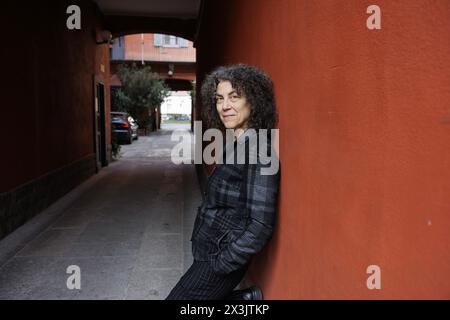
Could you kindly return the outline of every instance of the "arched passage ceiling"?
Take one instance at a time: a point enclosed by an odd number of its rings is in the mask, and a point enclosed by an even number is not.
[[[158,32],[162,33],[173,34],[190,40],[194,40],[200,8],[201,0],[121,0],[94,0],[105,17],[106,28],[115,36],[126,34],[146,32]]]

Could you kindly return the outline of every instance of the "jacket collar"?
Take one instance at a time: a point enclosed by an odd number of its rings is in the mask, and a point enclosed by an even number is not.
[[[240,144],[242,144],[244,143],[255,135],[256,135],[256,130],[251,128],[250,128],[245,131],[237,138],[236,142]]]

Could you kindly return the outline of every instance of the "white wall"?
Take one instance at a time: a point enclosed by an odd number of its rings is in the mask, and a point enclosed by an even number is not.
[[[182,114],[191,115],[191,97],[188,91],[180,91],[176,92],[172,91],[170,96],[165,99],[161,106],[161,114]]]

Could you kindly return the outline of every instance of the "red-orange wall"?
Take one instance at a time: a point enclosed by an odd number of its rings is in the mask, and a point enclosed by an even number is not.
[[[109,116],[109,50],[107,44],[95,45],[95,30],[101,29],[101,17],[96,13],[93,1],[81,0],[76,2],[47,0],[25,5],[18,2],[8,3],[4,9],[5,14],[0,21],[2,35],[1,62],[2,60],[1,77],[2,137],[0,164],[0,194],[80,159],[94,152],[94,75],[102,75],[105,82],[105,89],[107,116]],[[73,3],[81,7],[81,30],[68,30],[66,26],[66,8]],[[110,144],[109,129],[109,120],[107,120],[107,143]],[[103,73],[100,68],[100,63],[106,66]]]
[[[274,81],[279,112],[280,154],[282,171],[278,223],[275,235],[269,247],[255,259],[250,272],[251,279],[261,285],[267,299],[309,299],[450,298],[450,2],[446,0],[425,1],[297,0],[231,0],[227,1],[207,2],[197,45],[199,80],[216,65],[241,62],[253,64],[265,70]],[[382,14],[382,30],[366,29],[367,7],[373,4],[380,6]],[[373,264],[381,267],[381,290],[369,290],[366,286],[366,268]]]

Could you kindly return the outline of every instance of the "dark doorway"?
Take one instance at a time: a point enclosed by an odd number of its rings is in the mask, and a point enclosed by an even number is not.
[[[95,84],[95,127],[96,137],[95,141],[97,158],[97,171],[102,167],[107,166],[108,162],[106,148],[106,130],[105,99],[104,84],[96,79]]]

